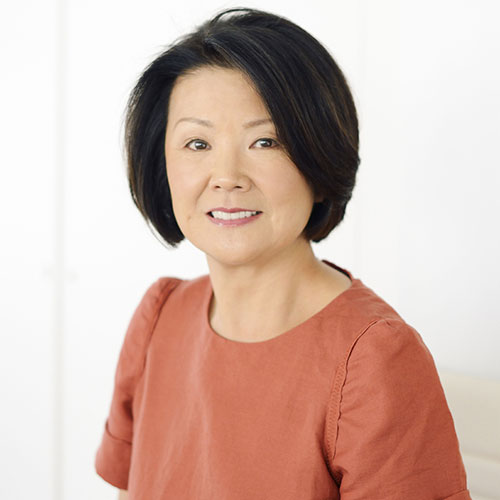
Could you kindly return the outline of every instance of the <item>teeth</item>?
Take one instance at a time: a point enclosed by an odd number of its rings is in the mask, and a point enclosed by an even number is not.
[[[231,213],[219,211],[215,211],[211,212],[214,218],[226,220],[230,220],[244,218],[252,216],[257,214],[257,211],[243,211]]]

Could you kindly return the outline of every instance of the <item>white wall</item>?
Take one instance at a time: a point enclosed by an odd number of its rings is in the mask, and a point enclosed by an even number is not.
[[[0,81],[2,165],[0,284],[2,329],[0,357],[2,416],[0,430],[0,498],[82,499],[115,498],[116,492],[96,475],[92,464],[110,402],[118,353],[129,318],[145,288],[160,274],[191,278],[208,272],[204,256],[187,241],[174,251],[165,249],[153,236],[135,208],[128,192],[121,152],[121,119],[127,95],[142,69],[169,42],[219,10],[239,3],[142,1],[24,0],[2,8],[0,31],[2,74]],[[277,1],[244,3],[287,16],[325,43],[347,75],[357,103],[361,128],[361,163],[357,184],[344,221],[327,240],[315,246],[316,254],[347,268],[395,307],[405,319],[419,330],[439,366],[500,380],[500,345],[496,303],[500,297],[498,213],[500,123],[498,5],[495,1],[310,1],[306,4]]]

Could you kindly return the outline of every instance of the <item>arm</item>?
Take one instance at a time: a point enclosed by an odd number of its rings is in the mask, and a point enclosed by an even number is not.
[[[465,472],[452,419],[432,356],[414,328],[399,320],[380,320],[361,333],[351,347],[343,368],[339,370],[334,389],[332,420],[329,426],[330,453],[333,477],[340,486],[340,495],[343,500],[367,499],[374,500],[422,500],[426,499],[447,500],[471,500],[467,489]]]
[[[113,393],[109,412],[104,426],[101,442],[95,456],[95,469],[98,475],[113,486],[127,493],[133,436],[133,407],[136,385],[144,368],[148,345],[163,303],[170,292],[180,281],[173,278],[158,278],[147,290],[135,310],[130,321],[123,341],[115,371]],[[121,499],[128,496],[120,496]]]
[[[120,489],[119,492],[118,500],[128,500],[128,492],[129,491]]]

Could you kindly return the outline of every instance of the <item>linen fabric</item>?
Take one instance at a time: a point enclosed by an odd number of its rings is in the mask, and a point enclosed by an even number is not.
[[[240,342],[222,337],[212,329],[207,315],[213,292],[209,274],[190,280],[162,276],[148,288],[129,322],[117,363],[111,404],[95,459],[95,470],[106,482],[129,492],[128,500],[471,500],[453,420],[432,356],[419,333],[376,293],[348,271],[325,259],[322,261],[348,275],[353,284],[308,320],[274,338],[257,342]]]

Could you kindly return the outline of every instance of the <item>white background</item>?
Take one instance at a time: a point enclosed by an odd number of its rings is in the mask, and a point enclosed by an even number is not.
[[[237,7],[237,3],[137,0],[24,0],[1,5],[0,22],[1,77],[0,82],[1,169],[0,350],[1,403],[0,448],[0,498],[10,499],[77,500],[116,498],[116,491],[94,473],[94,459],[111,399],[114,372],[125,329],[144,290],[159,276],[195,277],[208,272],[204,255],[185,240],[176,251],[164,248],[147,227],[129,196],[121,150],[122,119],[126,98],[141,71],[168,43],[224,7]],[[499,5],[497,1],[378,1],[360,0],[291,2],[272,0],[242,4],[281,14],[302,26],[327,46],[345,73],[354,94],[360,120],[362,160],[354,193],[343,222],[326,241],[314,245],[316,255],[346,268],[390,303],[420,333],[439,367],[500,380],[499,267],[500,74]]]

